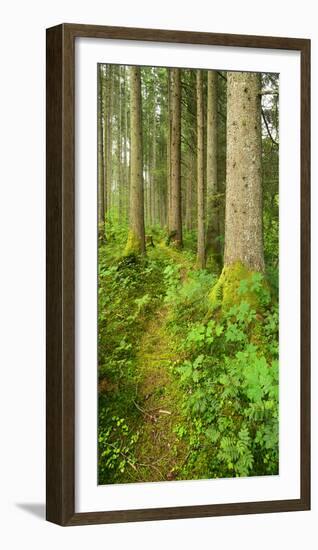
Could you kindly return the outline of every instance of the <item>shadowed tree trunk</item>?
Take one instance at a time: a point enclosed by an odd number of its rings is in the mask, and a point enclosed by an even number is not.
[[[171,71],[167,68],[167,99],[168,103],[167,110],[167,223],[168,233],[170,233],[171,221],[170,217],[171,207]]]
[[[202,70],[197,70],[197,82],[196,86],[197,96],[197,264],[201,269],[205,268],[206,261],[205,238],[205,216],[206,212],[205,203],[205,198],[206,194],[205,192],[204,169],[204,112],[203,89],[203,77]]]
[[[127,75],[127,68],[128,67],[124,66],[124,102],[123,100],[124,106],[124,146],[123,153],[124,175],[124,181],[125,195],[124,193],[125,198],[124,202],[125,216],[125,220],[128,221],[129,215],[128,216],[129,208],[129,175],[128,152],[128,98]]]
[[[108,144],[109,136],[108,138],[109,124],[109,65],[104,65],[103,68],[103,113],[103,145],[104,167],[104,209],[105,217],[107,214],[108,206],[107,202],[108,194],[109,179],[108,168]]]
[[[194,197],[193,188],[194,182],[193,163],[194,163],[192,153],[189,156],[187,168],[186,185],[186,195],[185,222],[185,226],[188,231],[192,229],[192,217],[193,201]]]
[[[170,242],[178,247],[182,247],[183,243],[182,238],[182,225],[181,202],[181,96],[180,73],[179,69],[170,69],[171,73],[171,88],[170,92],[171,106],[171,134],[170,139],[171,143],[170,158],[171,173],[170,174],[170,222],[169,233]]]
[[[123,169],[122,146],[122,115],[123,107],[121,83],[122,78],[121,71],[122,67],[120,65],[118,68],[118,100],[119,104],[118,109],[117,150],[118,162],[118,202],[119,206],[118,208],[119,218],[123,220],[124,208],[124,193],[125,189],[124,184]]]
[[[107,65],[108,75],[108,99],[107,103],[108,107],[107,112],[107,140],[106,163],[106,170],[107,174],[106,176],[107,206],[108,210],[112,207],[112,188],[113,166],[112,141],[113,143],[113,110],[114,106],[113,95],[114,69],[113,65]]]
[[[212,265],[218,262],[220,253],[220,247],[217,239],[219,235],[219,217],[217,193],[218,193],[217,180],[217,71],[208,71],[207,82],[207,244],[207,254],[211,255],[213,260]]]

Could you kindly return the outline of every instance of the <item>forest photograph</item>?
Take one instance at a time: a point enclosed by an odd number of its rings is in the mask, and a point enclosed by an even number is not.
[[[186,68],[116,65],[99,63],[97,67],[97,100],[98,234],[98,484],[110,484],[266,476],[279,475],[279,74]]]

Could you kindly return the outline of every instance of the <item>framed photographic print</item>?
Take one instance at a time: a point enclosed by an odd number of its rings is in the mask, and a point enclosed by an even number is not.
[[[310,40],[301,39],[65,24],[47,29],[47,519],[61,525],[72,525],[305,510],[310,508]]]

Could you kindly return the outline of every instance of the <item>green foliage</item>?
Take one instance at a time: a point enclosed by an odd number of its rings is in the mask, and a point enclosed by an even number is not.
[[[170,305],[172,312],[171,321],[172,329],[177,332],[184,322],[192,320],[194,315],[204,317],[209,310],[209,292],[216,279],[214,275],[204,270],[188,271],[186,280],[182,281],[180,275],[181,265],[169,265],[164,273],[166,285],[166,291],[165,302]]]
[[[182,326],[185,337],[179,346],[186,354],[187,358],[175,369],[184,388],[184,413],[187,424],[180,423],[176,431],[180,438],[187,441],[191,449],[188,462],[184,467],[183,476],[194,474],[196,478],[209,477],[225,477],[278,474],[278,307],[270,303],[270,295],[261,275],[254,274],[247,279],[239,281],[237,293],[239,301],[216,318],[202,321],[202,314],[198,312],[197,319]],[[265,310],[261,316],[245,299],[247,292],[254,292]],[[177,320],[182,323],[182,317]]]
[[[133,450],[137,442],[139,414],[133,403],[135,396],[136,384],[140,375],[136,370],[136,355],[138,351],[138,345],[136,345],[146,323],[162,300],[163,286],[162,272],[166,264],[159,259],[153,259],[132,254],[124,257],[121,254],[127,235],[124,228],[113,222],[114,238],[99,248],[98,330],[98,370],[100,384],[108,388],[105,395],[100,391],[99,402],[99,471],[100,483],[109,483],[127,474],[127,466],[133,467]]]
[[[217,80],[217,195],[214,207],[218,227],[214,236],[215,250],[208,243],[206,271],[194,268],[197,246],[197,199],[195,189],[196,151],[196,72],[190,69],[181,69],[181,176],[183,227],[183,250],[169,245],[168,185],[169,167],[167,152],[170,117],[167,67],[141,67],[142,146],[146,234],[153,239],[154,248],[148,244],[145,257],[140,254],[141,244],[129,228],[129,166],[131,161],[130,126],[130,89],[127,66],[108,65],[104,67],[104,92],[99,113],[111,114],[111,126],[105,144],[107,212],[105,222],[98,226],[99,283],[98,290],[99,462],[99,483],[114,483],[143,480],[139,468],[150,468],[149,476],[158,474],[158,479],[193,479],[274,474],[278,472],[278,337],[279,163],[279,76],[272,73],[262,75],[263,89],[268,91],[261,97],[263,113],[271,133],[262,123],[262,162],[265,275],[249,272],[240,262],[221,271],[225,235],[224,226],[227,137],[227,72],[219,72]],[[167,453],[178,456],[172,470],[162,471],[160,460],[149,465],[149,448],[163,454],[158,435],[159,418],[157,408],[153,414],[151,400],[156,392],[163,400],[154,402],[161,406],[168,386],[173,378],[172,393],[179,396],[170,402],[167,426]],[[170,373],[159,386],[149,380],[144,404],[137,397],[144,373],[151,361],[157,365],[160,346],[162,352],[160,359]],[[143,349],[141,342],[146,333],[153,344]],[[155,368],[150,372],[155,380],[157,373]],[[144,415],[136,403],[148,411]],[[189,182],[193,189],[189,196]],[[146,431],[149,439],[142,439]]]
[[[98,436],[99,452],[99,483],[103,484],[113,482],[117,473],[124,474],[128,466],[134,467],[135,461],[134,449],[139,437],[139,432],[132,432],[129,428],[127,423],[124,418],[121,418],[115,415],[111,417],[111,410],[107,407],[101,409],[99,415],[99,432]]]
[[[175,268],[174,263],[163,255],[161,249],[154,248],[147,256],[130,254],[123,257],[122,253],[127,237],[127,228],[110,218],[113,237],[103,246],[99,247],[98,328],[98,371],[100,388],[107,388],[99,391],[99,483],[126,482],[131,480],[131,474],[135,465],[135,449],[138,439],[141,412],[135,407],[136,387],[141,375],[137,367],[138,345],[146,325],[163,301],[166,285],[173,285],[178,278],[179,268]]]
[[[99,249],[99,378],[101,387],[107,387],[99,395],[99,483],[127,482],[136,479],[140,461],[140,433],[142,422],[141,413],[135,405],[136,390],[141,374],[137,367],[138,344],[147,324],[161,306],[167,309],[166,330],[170,336],[174,359],[170,364],[182,405],[178,409],[178,416],[171,428],[180,445],[186,447],[187,461],[174,465],[174,479],[195,479],[278,474],[278,307],[266,279],[260,273],[242,273],[235,280],[235,299],[226,307],[211,311],[211,288],[216,289],[218,279],[210,271],[193,269],[194,262],[191,250],[177,251],[159,244],[149,250],[146,257],[131,255],[123,257],[121,253],[126,242],[127,230],[113,222],[114,237]],[[224,288],[221,284],[219,302],[223,299]],[[143,448],[147,449],[153,442],[143,442]],[[172,452],[177,453],[175,443]]]

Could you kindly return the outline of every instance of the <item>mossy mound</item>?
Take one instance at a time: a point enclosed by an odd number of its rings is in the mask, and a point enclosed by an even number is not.
[[[240,262],[235,263],[224,267],[217,282],[213,287],[210,294],[210,301],[213,310],[220,308],[225,311],[238,304],[243,301],[248,302],[250,306],[257,310],[263,309],[263,292],[259,291],[260,284],[264,288],[264,292],[268,292],[267,284],[262,275],[254,271],[250,270]],[[256,279],[259,284],[254,284]],[[261,284],[259,281],[261,278]]]
[[[129,256],[133,255],[144,254],[145,252],[145,245],[142,241],[132,229],[130,229],[128,233],[127,243],[124,252],[124,256]]]

